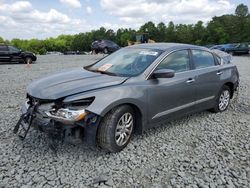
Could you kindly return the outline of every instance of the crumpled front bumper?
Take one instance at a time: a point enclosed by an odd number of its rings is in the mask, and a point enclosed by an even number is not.
[[[54,124],[53,120],[49,119],[51,118],[46,117],[40,113],[39,112],[35,112],[35,117],[32,122],[31,126],[41,131],[49,133],[53,133],[55,131],[54,128]],[[29,108],[30,107],[27,101],[22,105],[21,109],[21,113],[23,114],[27,113],[27,111]]]
[[[51,136],[61,139],[69,140],[73,142],[81,140],[91,145],[95,145],[97,129],[100,121],[100,117],[98,115],[92,114],[91,113],[87,115],[85,119],[80,121],[73,124],[67,124],[60,122],[58,122],[50,118],[44,113],[40,111],[39,110],[39,104],[38,106],[32,115],[34,116],[34,117],[30,126],[36,129],[46,133]],[[31,106],[27,103],[29,102],[25,102],[22,106],[21,109],[21,113],[25,115]]]

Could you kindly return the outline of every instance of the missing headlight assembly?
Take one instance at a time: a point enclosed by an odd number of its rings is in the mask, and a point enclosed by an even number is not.
[[[95,136],[96,132],[95,124],[98,122],[98,117],[96,114],[89,112],[84,108],[88,107],[94,100],[94,97],[89,98],[80,100],[74,101],[70,103],[64,103],[61,101],[53,101],[55,102],[48,101],[44,101],[32,98],[33,97],[28,96],[28,101],[26,101],[22,108],[22,114],[14,129],[15,134],[19,133],[19,137],[24,140],[31,126],[43,132],[46,132],[50,136],[54,138],[61,138],[75,142],[75,141],[79,142],[79,140],[89,140],[86,142],[93,143],[96,141],[90,138],[87,139],[83,137]],[[86,132],[89,135],[85,135]]]

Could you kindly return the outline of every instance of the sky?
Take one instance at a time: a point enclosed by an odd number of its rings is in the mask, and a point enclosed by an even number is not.
[[[186,24],[195,23],[200,20],[206,23],[214,16],[234,13],[236,6],[241,3],[245,4],[250,8],[250,0],[23,0],[19,1],[15,0],[0,0],[0,36],[6,39],[20,38],[25,39],[37,38],[42,39],[50,37],[55,37],[61,34],[75,34],[88,31],[102,27],[115,30],[119,28],[130,28],[137,29],[146,22],[151,21],[155,23],[164,22],[166,25],[170,20],[177,24],[181,23]]]

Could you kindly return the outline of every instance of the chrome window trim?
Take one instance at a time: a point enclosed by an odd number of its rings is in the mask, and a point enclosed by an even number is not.
[[[169,52],[164,55],[163,56],[162,58],[157,61],[159,61],[151,70],[145,77],[145,80],[148,80],[151,75],[159,64],[168,56],[173,53],[179,51],[186,50],[190,51],[189,50],[193,51],[191,50],[199,50],[204,51],[212,54],[210,55],[213,55],[213,53],[207,50],[202,49],[198,49],[184,48],[186,49],[182,49],[174,50]],[[196,68],[184,71],[175,73],[175,74],[179,74],[193,71],[205,69],[210,68],[216,67],[224,65],[225,64],[218,64],[220,65],[214,63],[214,65],[212,66],[200,68]],[[223,62],[222,58],[218,57],[222,60]],[[191,59],[190,60],[191,62]]]

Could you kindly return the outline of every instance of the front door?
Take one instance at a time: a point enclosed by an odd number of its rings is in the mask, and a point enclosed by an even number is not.
[[[9,46],[9,50],[10,60],[13,61],[18,61],[16,62],[22,61],[22,58],[20,56],[21,50],[13,46]]]
[[[190,55],[188,50],[181,50],[172,53],[165,58],[158,66],[155,70],[164,69],[171,69],[175,71],[175,76],[172,78],[153,78],[148,80],[148,83],[150,86],[148,90],[148,113],[149,117],[148,118],[150,123],[154,123],[159,121],[164,120],[169,117],[174,117],[180,113],[184,113],[190,111],[192,107],[195,103],[195,94],[196,90],[195,81],[195,77],[194,77],[190,67]]]

